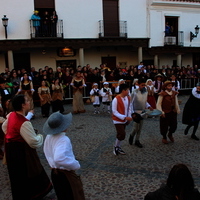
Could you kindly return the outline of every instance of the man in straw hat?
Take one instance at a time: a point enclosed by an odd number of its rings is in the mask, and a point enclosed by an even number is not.
[[[160,130],[161,134],[163,137],[162,141],[164,144],[168,144],[167,138],[167,134],[168,132],[168,137],[172,143],[173,141],[174,143],[174,139],[172,134],[176,131],[177,127],[177,113],[180,113],[180,109],[179,107],[178,100],[177,96],[178,92],[172,90],[174,83],[170,81],[167,81],[163,84],[162,89],[163,91],[159,93],[159,95],[157,103],[157,109],[161,111],[162,113],[162,115],[160,117]]]
[[[72,121],[72,115],[71,113],[64,115],[59,112],[54,112],[56,113],[51,114],[45,123],[43,127],[43,132],[47,135],[44,144],[44,152],[47,160],[52,170],[51,172],[51,176],[55,191],[58,199],[81,200],[85,199],[81,180],[79,176],[77,176],[74,170],[79,170],[80,166],[79,162],[76,160],[74,156],[70,139],[65,135],[68,127],[69,127]]]

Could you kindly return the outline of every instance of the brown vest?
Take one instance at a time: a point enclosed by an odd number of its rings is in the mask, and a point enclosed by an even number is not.
[[[172,91],[172,95],[169,95],[167,92],[163,91],[159,94],[162,96],[163,96],[162,105],[162,110],[166,113],[173,112],[171,111],[176,112],[177,112],[176,107],[175,97],[178,93],[174,91]]]

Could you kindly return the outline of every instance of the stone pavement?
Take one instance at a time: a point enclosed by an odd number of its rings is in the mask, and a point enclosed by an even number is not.
[[[79,160],[82,167],[77,173],[81,175],[85,192],[86,200],[142,200],[148,191],[153,191],[158,188],[165,181],[172,166],[178,163],[185,163],[190,169],[194,178],[196,187],[200,190],[200,141],[195,141],[190,138],[190,133],[186,136],[183,134],[185,127],[181,122],[182,113],[178,117],[178,127],[176,133],[174,134],[175,142],[165,145],[161,143],[161,136],[159,132],[159,118],[149,118],[144,120],[144,127],[141,136],[141,143],[145,146],[141,150],[134,145],[130,146],[128,143],[128,136],[132,129],[132,122],[127,128],[127,136],[125,140],[122,144],[122,148],[128,154],[116,156],[112,154],[115,138],[115,129],[109,114],[102,113],[98,115],[93,115],[93,108],[91,104],[85,104],[86,113],[73,115],[73,122],[67,133],[71,140],[76,158]],[[10,186],[6,167],[0,161],[0,200],[11,200]],[[40,108],[36,107],[36,118],[32,122],[34,127],[41,133],[43,125],[46,119],[41,117]],[[38,151],[41,161],[49,176],[50,170],[41,147]],[[180,95],[179,99],[183,101],[180,105],[182,109],[189,95]],[[44,199],[56,199],[54,190]],[[72,104],[65,104],[65,111],[72,111]],[[196,135],[200,137],[200,131],[198,130]]]

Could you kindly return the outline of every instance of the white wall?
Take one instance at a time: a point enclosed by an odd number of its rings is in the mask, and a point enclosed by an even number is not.
[[[67,38],[97,38],[98,36],[99,30],[99,26],[98,21],[103,19],[102,5],[102,1],[100,0],[89,0],[85,1],[81,0],[55,0],[55,7],[58,15],[60,19],[63,19],[64,27],[64,37]]]
[[[128,21],[127,22],[128,39],[129,38],[146,38],[148,37],[147,24],[147,7],[146,0],[119,0],[119,15],[120,20]]]
[[[34,7],[34,1],[32,0],[1,0],[0,12],[1,14],[0,18],[1,18],[5,15],[9,18],[8,23],[7,31],[8,33],[8,39],[29,39],[30,37],[30,31],[29,18],[30,20],[32,13],[33,15]],[[5,39],[5,30],[1,22],[0,21],[0,40]]]
[[[188,7],[189,8],[181,7],[173,7],[153,6],[155,7],[151,7],[150,14],[150,38],[151,36],[150,43],[150,47],[155,46],[163,46],[164,44],[164,40],[165,20],[165,16],[174,16],[179,18],[178,21],[179,28],[178,26],[179,31],[183,31],[184,33],[184,46],[191,46],[196,47],[200,46],[200,36],[198,40],[198,37],[194,39],[190,43],[190,32],[191,30],[194,34],[194,29],[196,25],[200,25],[200,20],[199,22],[200,16],[200,7],[194,8],[193,6],[192,8]]]

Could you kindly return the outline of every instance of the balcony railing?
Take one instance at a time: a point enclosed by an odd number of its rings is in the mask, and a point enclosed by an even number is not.
[[[37,20],[30,20],[30,30],[31,38],[63,38],[63,20],[58,20],[57,23],[51,23],[45,24],[41,22],[43,21]]]
[[[178,31],[178,36],[165,36],[164,39],[164,45],[170,45],[183,46],[184,44],[184,32],[182,31]]]
[[[117,22],[109,21],[99,20],[99,37],[125,37],[126,39],[127,35],[127,21],[120,21],[116,23]],[[107,27],[109,27],[110,30],[109,31],[105,31],[105,26],[104,28],[105,23]],[[110,27],[114,27],[114,31],[112,28]]]

